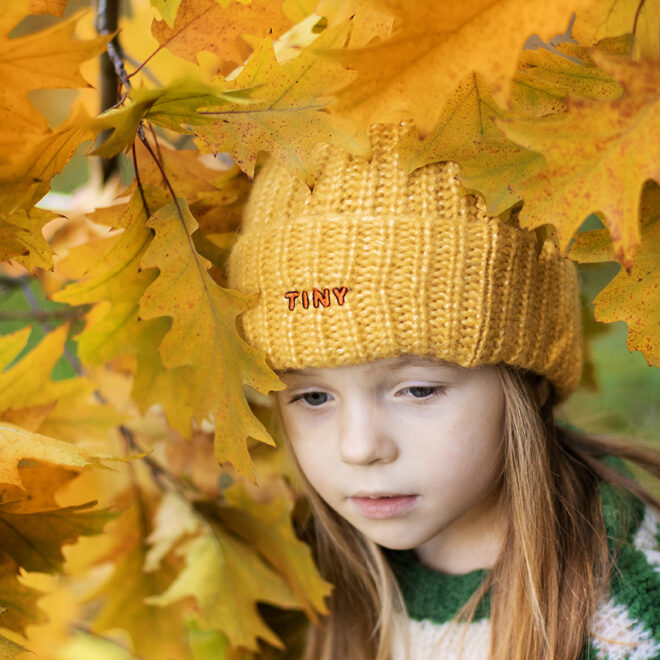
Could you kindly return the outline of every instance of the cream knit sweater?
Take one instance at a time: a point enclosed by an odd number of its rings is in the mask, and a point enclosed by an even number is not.
[[[583,660],[601,659],[614,660],[648,660],[660,658],[660,515],[631,496],[630,512],[632,521],[625,536],[625,544],[619,552],[608,595],[602,602],[591,625],[591,635],[582,656]],[[450,576],[441,574],[417,564],[412,551],[389,553],[390,561],[399,582],[409,614],[408,631],[397,635],[393,649],[393,660],[479,660],[489,658],[490,628],[488,595],[479,605],[471,624],[455,624],[450,621],[487,575],[487,570],[477,570],[464,575]],[[621,498],[610,485],[602,485],[601,498],[608,538],[614,543],[617,531],[622,528],[619,505]],[[405,653],[405,636],[408,636],[409,654]]]

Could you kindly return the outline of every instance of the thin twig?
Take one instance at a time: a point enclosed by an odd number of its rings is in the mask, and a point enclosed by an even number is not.
[[[45,311],[40,309],[36,309],[21,311],[0,311],[0,321],[12,321],[31,322],[33,321],[46,324],[51,321],[74,319],[80,317],[80,312],[78,308],[70,308],[66,309],[60,309],[49,311]]]
[[[33,313],[42,313],[43,311],[27,280],[21,280],[21,285],[22,291],[31,308]],[[77,375],[82,375],[82,366],[80,361],[77,356],[65,345],[63,353],[67,360]],[[49,332],[54,328],[52,326],[47,320],[42,322],[44,329]]]
[[[132,148],[132,154],[135,173],[137,185],[140,193],[141,199],[148,219],[151,215],[151,213],[144,192],[140,177],[139,172],[137,161],[137,156],[135,147],[135,143],[133,143]]]

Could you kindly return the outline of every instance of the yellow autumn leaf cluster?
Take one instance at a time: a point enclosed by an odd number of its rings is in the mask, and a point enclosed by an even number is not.
[[[124,69],[114,105],[94,117],[77,105],[59,125],[32,104],[37,89],[91,89],[80,68],[106,50],[109,37],[90,34],[91,17],[74,14],[68,0],[6,0],[0,14],[0,261],[10,263],[0,274],[0,287],[25,287],[32,272],[73,323],[59,326],[46,308],[27,313],[44,320],[45,339],[27,348],[29,328],[0,337],[0,530],[0,572],[0,657],[65,659],[141,660],[279,657],[302,636],[305,621],[322,617],[331,588],[316,572],[309,549],[295,536],[292,518],[297,495],[273,425],[266,395],[282,386],[264,358],[240,338],[240,317],[255,299],[227,289],[225,267],[252,181],[265,157],[273,157],[313,187],[312,152],[323,142],[369,158],[368,127],[373,122],[412,122],[415,128],[397,145],[401,163],[408,172],[436,161],[455,160],[465,189],[482,194],[490,212],[557,239],[558,248],[578,262],[619,261],[622,270],[595,300],[596,320],[627,322],[630,350],[641,350],[650,364],[660,365],[659,224],[660,15],[657,2],[629,0],[469,0],[459,3],[419,3],[391,0],[126,0],[113,62]],[[93,142],[88,160],[118,156],[126,164],[112,205],[57,214],[42,207],[51,182],[85,141]],[[65,352],[78,375],[57,381],[52,369]],[[530,45],[565,32],[575,12],[572,39],[534,50]],[[583,221],[594,214],[605,228],[582,232]],[[269,612],[289,610],[287,625]],[[45,13],[48,24],[30,22]]]

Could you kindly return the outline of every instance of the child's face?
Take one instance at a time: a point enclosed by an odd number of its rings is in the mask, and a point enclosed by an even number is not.
[[[288,389],[277,394],[286,433],[304,474],[325,502],[366,536],[384,547],[395,549],[416,549],[422,561],[445,572],[462,572],[494,563],[503,537],[497,514],[498,479],[501,471],[504,397],[496,367],[468,369],[429,359],[402,357],[346,367],[311,369],[280,374]]]

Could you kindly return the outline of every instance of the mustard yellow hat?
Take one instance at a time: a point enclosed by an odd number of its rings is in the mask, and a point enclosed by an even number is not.
[[[552,240],[540,243],[535,233],[519,229],[517,225],[488,215],[483,200],[462,190],[455,163],[431,164],[406,175],[398,161],[395,145],[406,126],[376,125],[370,130],[373,153],[370,161],[324,145],[317,153],[313,190],[271,160],[258,175],[246,209],[242,231],[229,261],[229,285],[241,291],[260,294],[257,305],[242,316],[245,340],[264,351],[275,370],[338,366],[409,354],[438,357],[467,367],[504,362],[547,376],[562,397],[577,386],[582,369],[581,332],[577,277],[573,263],[559,256]]]

